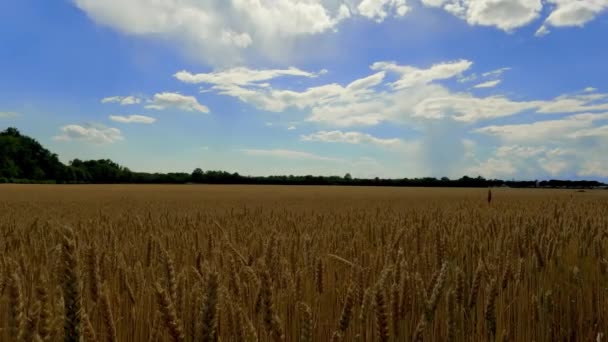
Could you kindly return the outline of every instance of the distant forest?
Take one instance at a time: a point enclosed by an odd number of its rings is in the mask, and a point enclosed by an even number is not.
[[[297,176],[291,175],[263,176],[244,176],[237,173],[196,169],[191,173],[155,173],[135,172],[108,159],[94,160],[86,160],[74,159],[66,165],[59,161],[57,154],[52,153],[34,139],[21,134],[16,128],[8,128],[0,133],[0,183],[14,183],[103,184],[129,183],[152,184],[184,184],[189,183],[218,184],[315,185],[387,186],[432,187],[495,187],[499,186],[520,187],[558,187],[587,188],[603,186],[603,183],[596,181],[573,181],[563,180],[533,181],[522,181],[491,179],[465,176],[459,179],[449,179],[445,177],[439,179],[430,177],[393,179],[364,179],[354,178],[349,174],[342,176],[317,176],[309,175]]]

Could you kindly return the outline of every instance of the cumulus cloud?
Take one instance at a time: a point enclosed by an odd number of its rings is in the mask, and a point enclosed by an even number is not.
[[[507,146],[502,146],[495,150],[495,156],[502,158],[512,156],[516,156],[519,158],[528,158],[535,157],[546,151],[546,147],[536,147],[516,145],[505,145]]]
[[[398,65],[393,62],[377,62],[371,65],[371,70],[381,70],[395,73],[400,75],[400,79],[390,85],[395,89],[401,89],[419,85],[427,84],[437,80],[445,80],[459,75],[471,67],[473,63],[467,60],[460,60],[458,61],[441,63],[433,65],[426,69],[417,68],[412,66],[408,66]]]
[[[597,137],[608,137],[608,125],[603,125],[603,126],[581,129],[571,133],[566,137],[572,138]]]
[[[280,77],[289,76],[313,78],[326,72],[325,69],[318,73],[304,71],[294,67],[283,69],[251,69],[244,67],[237,67],[229,69],[207,73],[200,73],[196,74],[183,70],[176,73],[174,77],[179,80],[186,83],[196,84],[205,83],[215,85],[237,85],[242,86],[255,84],[264,86],[258,82],[268,81]]]
[[[581,167],[577,173],[578,176],[587,177],[597,177],[608,178],[608,160],[604,156],[599,158],[595,158],[584,161]]]
[[[193,112],[194,111],[204,113],[209,113],[209,109],[204,105],[200,104],[197,99],[193,96],[186,96],[178,93],[164,92],[155,94],[150,104],[144,107],[148,109],[162,110],[170,108],[176,108],[180,110]]]
[[[417,142],[423,152],[417,156],[418,163],[427,167],[425,174],[456,176],[467,174],[489,177],[525,178],[544,177],[572,177],[584,162],[592,159],[601,143],[608,143],[608,116],[603,111],[608,101],[608,94],[589,92],[562,95],[548,100],[538,100],[516,101],[502,95],[481,97],[465,92],[453,92],[443,86],[432,83],[398,90],[377,91],[375,96],[341,104],[329,103],[312,107],[309,121],[330,126],[376,125],[385,121],[405,122],[422,136],[422,140]],[[471,136],[470,128],[475,123],[511,116],[524,112],[529,114],[524,123],[505,125],[488,125],[473,129]],[[304,139],[317,141],[346,142],[350,139],[363,138],[359,135],[348,136],[342,131],[305,136]],[[476,155],[471,147],[475,140],[487,141],[487,137],[497,138],[496,154],[488,157],[483,149]],[[569,115],[558,119],[551,116]],[[605,126],[597,126],[605,121]],[[585,139],[605,139],[600,141]],[[518,156],[515,160],[508,156]]]
[[[252,52],[267,57],[274,58],[283,54],[297,39],[335,31],[341,22],[355,16],[372,19],[379,22],[388,17],[401,17],[409,11],[406,0],[361,0],[346,1],[324,0],[293,0],[271,1],[246,0],[206,1],[190,0],[174,1],[140,0],[73,0],[76,6],[96,22],[127,34],[139,36],[158,37],[172,41],[192,55],[201,58],[206,62],[216,65],[233,64],[242,59],[245,54]]]
[[[362,0],[357,7],[359,14],[363,16],[376,21],[377,22],[381,22],[388,16],[392,13],[396,16],[404,16],[410,11],[410,7],[407,5],[406,0]]]
[[[474,130],[474,132],[498,137],[505,141],[512,142],[534,142],[562,140],[565,137],[577,137],[589,135],[588,129],[592,127],[593,123],[602,120],[608,120],[608,113],[584,113],[566,117],[561,119],[538,121],[529,123],[506,125],[492,125],[479,128]]]
[[[303,91],[281,90],[276,90],[270,87],[262,88],[248,88],[235,85],[222,85],[214,86],[213,89],[219,94],[238,98],[240,101],[253,105],[258,108],[273,112],[281,112],[290,107],[300,108],[304,108],[312,106],[317,103],[327,101],[338,96],[343,92],[343,88],[335,83],[322,86],[309,88]]]
[[[141,115],[130,115],[126,116],[116,115],[110,115],[109,118],[110,120],[121,123],[132,123],[151,124],[157,121],[156,120],[156,119],[152,117]]]
[[[557,119],[506,125],[494,125],[478,128],[473,132],[498,139],[498,144],[490,155],[475,161],[469,171],[476,171],[480,174],[487,177],[516,177],[532,179],[536,178],[563,177],[571,177],[575,175],[582,177],[605,177],[606,173],[600,168],[608,166],[608,159],[601,157],[607,153],[605,147],[608,142],[608,112],[588,113],[572,115]],[[494,168],[499,163],[502,167]]]
[[[549,100],[515,101],[501,95],[485,97],[476,97],[468,93],[451,93],[446,96],[432,96],[423,100],[416,105],[414,116],[430,119],[452,118],[458,121],[471,122],[509,116],[528,111],[535,111],[543,114],[576,113],[608,110],[608,94],[599,94],[577,95],[565,94]]]
[[[495,158],[490,158],[478,164],[467,169],[466,172],[468,174],[477,176],[477,175],[488,178],[507,178],[512,176],[518,171],[512,163],[508,160],[501,159]]]
[[[319,75],[326,72],[314,72],[294,68],[280,69],[230,69],[199,74],[177,73],[175,77],[185,83],[208,85],[207,91],[231,97],[265,111],[284,112],[288,109],[299,109],[308,123],[320,126],[323,130],[299,136],[302,141],[353,144],[366,144],[393,148],[405,155],[414,155],[420,169],[434,176],[460,176],[464,173],[487,175],[509,175],[519,177],[574,175],[582,164],[593,156],[580,153],[561,154],[557,152],[574,150],[597,151],[599,140],[608,142],[608,93],[600,93],[595,89],[573,92],[546,99],[514,99],[506,95],[480,96],[473,92],[451,89],[451,83],[442,81],[457,79],[466,71],[473,71],[473,62],[466,60],[456,60],[424,66],[400,65],[394,62],[379,62],[371,64],[369,74],[343,83],[324,83]],[[381,124],[402,125],[412,131],[415,143],[411,144],[412,138],[380,138],[360,131],[345,129],[357,126],[373,126]],[[500,77],[510,69],[504,67],[477,74],[478,86],[489,87],[500,83]],[[290,158],[315,158],[306,154],[290,153],[280,149],[270,150],[248,150],[247,154]],[[293,88],[285,89],[279,77],[297,77],[300,81]],[[488,147],[475,151],[475,147],[485,145],[495,147],[494,155],[488,156]],[[509,124],[497,124],[493,119],[512,117]],[[317,84],[306,88],[306,82]]]
[[[223,95],[231,96],[264,110],[276,112],[281,112],[290,107],[312,110],[308,121],[333,123],[340,126],[363,125],[374,125],[386,120],[388,116],[398,116],[400,112],[414,106],[431,95],[442,96],[448,94],[447,90],[431,83],[435,81],[444,80],[454,77],[471,67],[472,62],[464,60],[440,63],[425,68],[421,68],[388,62],[376,62],[370,67],[375,73],[352,81],[345,85],[331,83],[307,88],[300,91],[294,90],[276,89],[269,83],[273,78],[285,75],[293,75],[311,78],[318,74],[297,69],[271,70],[254,70],[243,68],[195,75],[183,72],[175,74],[177,78],[186,82],[212,84],[211,90]],[[397,81],[389,83],[384,83],[387,72],[399,76]],[[386,85],[392,91],[384,92],[378,88]]]
[[[247,155],[254,156],[271,157],[283,159],[302,159],[307,160],[326,161],[337,162],[342,161],[342,159],[322,156],[315,154],[307,152],[291,150],[283,149],[241,149],[239,151]]]
[[[535,108],[538,105],[534,102],[523,102],[513,101],[503,96],[476,97],[467,93],[457,93],[444,96],[438,96],[430,97],[421,101],[415,106],[413,115],[420,118],[435,119],[451,118],[458,121],[467,122],[473,122],[486,119],[490,119],[514,115],[523,111]]]
[[[453,92],[438,82],[454,78],[472,67],[473,62],[466,60],[457,61],[438,63],[424,68],[407,65],[399,65],[393,62],[375,62],[370,67],[372,74],[354,80],[347,84],[327,83],[299,90],[278,89],[274,84],[276,78],[286,76],[302,77],[306,79],[314,78],[325,71],[318,73],[293,68],[283,69],[255,69],[241,68],[197,74],[181,72],[174,75],[183,82],[212,85],[208,91],[232,97],[266,111],[282,112],[289,108],[308,110],[310,114],[306,121],[342,127],[373,125],[386,121],[404,122],[413,119],[435,120],[448,119],[469,123],[509,116],[528,111],[547,114],[586,112],[608,110],[608,94],[592,93],[565,94],[549,100],[538,100],[516,101],[502,95],[479,97],[467,92]],[[488,80],[478,84],[473,88],[488,88],[497,86],[502,81],[495,79],[511,68],[505,67],[479,74],[481,78]],[[392,81],[388,79],[395,76],[396,80]]]
[[[306,135],[301,135],[301,140],[306,141],[312,141],[334,143],[361,144],[372,144],[387,147],[395,147],[399,146],[403,143],[402,140],[395,138],[378,138],[366,133],[352,131],[350,132],[345,132],[338,130],[332,131],[321,131]]]
[[[544,36],[550,32],[549,27],[581,27],[593,19],[599,14],[607,9],[608,9],[608,0],[578,0],[574,1],[570,0],[547,0],[547,2],[553,6],[553,10],[547,18],[542,26],[537,30],[536,35],[539,36]]]
[[[550,101],[539,101],[535,102],[538,106],[538,113],[571,113],[589,111],[601,111],[608,110],[608,102],[605,101],[608,99],[608,94],[595,94],[575,95],[567,94],[565,95],[561,95]]]
[[[293,54],[293,49],[298,46],[297,42],[303,38],[336,32],[341,23],[352,18],[363,18],[381,23],[388,18],[400,18],[413,11],[412,0],[291,0],[271,1],[249,0],[228,0],[224,1],[202,0],[161,1],[155,0],[72,0],[76,6],[97,23],[129,35],[159,38],[172,43],[192,56],[212,65],[232,65],[241,63],[252,55],[273,59],[281,59]],[[537,32],[538,36],[548,34],[550,27],[583,26],[608,8],[608,0],[421,0],[425,6],[439,8],[465,21],[470,25],[495,27],[506,32],[511,32],[529,24],[539,17],[545,3],[550,9],[550,13]]]
[[[468,173],[489,178],[501,178],[524,177],[528,179],[556,177],[567,171],[572,173],[577,166],[577,154],[575,150],[558,147],[550,147],[542,145],[535,145],[531,146],[521,145],[504,145],[496,148],[487,159],[478,162],[467,169]]]
[[[19,116],[19,113],[15,112],[4,112],[0,111],[0,118],[13,118]]]
[[[365,126],[376,125],[387,120],[396,113],[392,111],[394,107],[393,98],[387,94],[377,93],[370,91],[357,94],[351,94],[326,101],[316,103],[311,107],[310,114],[307,121],[330,126]]]
[[[86,125],[86,126],[71,124],[72,125],[67,125],[60,128],[61,133],[53,138],[56,140],[61,141],[81,141],[100,145],[113,143],[124,139],[120,130],[116,128],[102,126],[100,125]]]
[[[333,103],[321,105],[313,107],[307,121],[314,122],[327,125],[344,127],[351,126],[370,126],[377,125],[382,122],[387,120],[391,114],[392,103],[387,103],[392,100],[387,97],[380,96],[376,99],[363,99],[345,103]]]
[[[495,87],[502,82],[500,81],[502,80],[493,80],[491,81],[487,81],[476,85],[472,88],[491,88]]]
[[[221,35],[221,39],[222,43],[230,46],[234,46],[238,48],[245,48],[251,45],[253,41],[251,37],[248,33],[237,33],[233,31],[227,30],[223,30]]]
[[[464,20],[470,25],[491,26],[509,32],[526,25],[530,23],[539,16],[542,6],[541,0],[421,0],[426,5],[432,7],[439,7],[452,14]]]
[[[101,103],[118,103],[122,105],[130,105],[139,104],[141,101],[141,99],[137,97],[133,96],[111,96],[113,97],[108,97],[101,99]]]
[[[371,75],[354,81],[345,86],[334,83],[308,88],[302,91],[275,89],[265,81],[271,81],[277,77],[288,76],[297,76],[309,78],[313,78],[326,72],[325,69],[318,73],[303,71],[295,68],[283,69],[255,70],[242,67],[228,70],[209,73],[191,74],[187,72],[179,72],[174,76],[180,80],[190,83],[204,83],[212,85],[211,90],[223,95],[235,97],[246,103],[268,111],[280,112],[290,107],[302,109],[334,101],[349,101],[373,94],[372,88],[378,85],[384,80],[385,72],[378,72]]]
[[[544,3],[540,0],[422,0],[423,5],[440,8],[466,21],[469,25],[492,26],[507,32],[526,26],[539,17]],[[546,4],[551,8],[550,13],[536,32],[536,36],[543,36],[550,33],[550,27],[564,27],[573,26],[582,27],[608,8],[608,0],[546,0]]]

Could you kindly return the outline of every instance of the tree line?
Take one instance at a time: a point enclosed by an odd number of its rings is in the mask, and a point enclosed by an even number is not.
[[[520,187],[595,187],[605,185],[597,181],[572,181],[566,180],[524,181],[489,179],[465,176],[457,179],[427,177],[419,178],[384,179],[378,178],[366,179],[354,178],[349,174],[341,176],[285,175],[259,176],[248,176],[222,171],[196,169],[191,173],[155,173],[135,172],[108,159],[88,160],[73,159],[67,166],[61,162],[56,154],[50,152],[34,139],[21,134],[16,128],[8,128],[0,133],[0,183],[22,183],[103,184],[121,183],[160,184],[184,184],[189,183],[218,184],[306,185],[392,186],[429,187],[495,187],[499,186]]]

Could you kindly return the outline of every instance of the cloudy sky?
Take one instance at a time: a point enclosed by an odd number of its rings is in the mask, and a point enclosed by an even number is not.
[[[57,153],[62,160],[110,158],[137,171],[190,171],[196,167],[234,171],[250,175],[287,174],[343,175],[346,171],[358,177],[477,176],[523,179],[573,178],[608,180],[608,0],[53,0],[11,0],[0,2],[0,127],[15,126]]]

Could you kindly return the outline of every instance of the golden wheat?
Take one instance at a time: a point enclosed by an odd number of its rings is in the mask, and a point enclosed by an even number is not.
[[[608,298],[604,289],[608,278],[608,192],[596,191],[492,189],[432,189],[247,186],[2,186],[0,195],[0,341],[273,341],[478,341],[490,339],[520,341],[596,340],[606,335]]]

